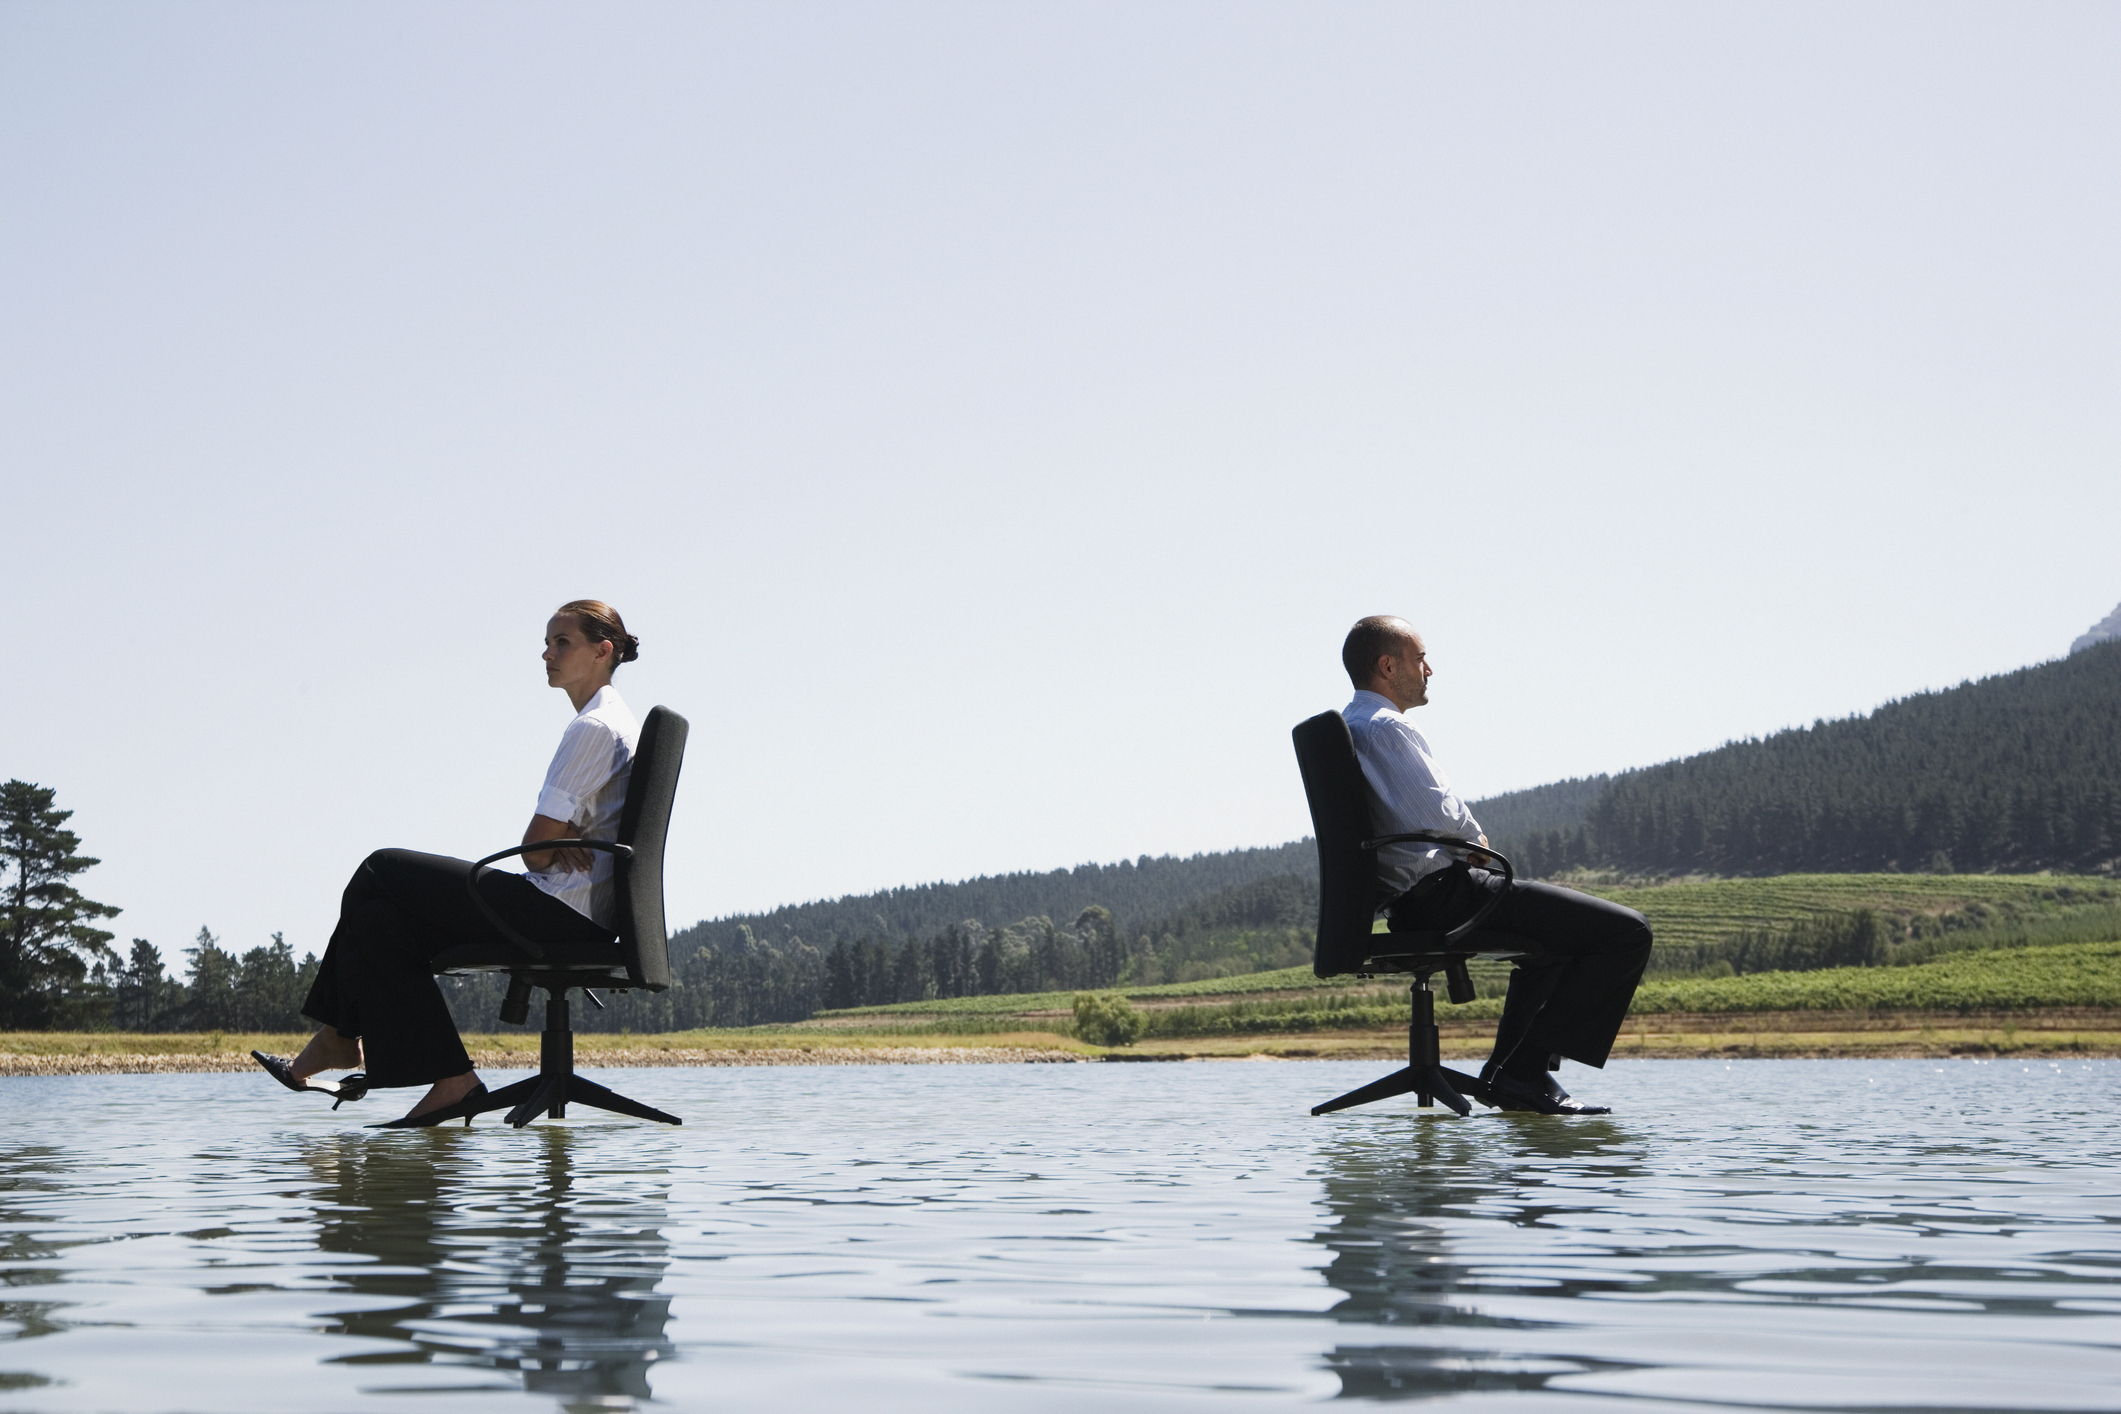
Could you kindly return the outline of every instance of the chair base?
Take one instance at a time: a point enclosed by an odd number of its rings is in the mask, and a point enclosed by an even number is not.
[[[550,984],[545,1029],[541,1036],[540,1073],[490,1092],[473,1114],[508,1108],[506,1122],[520,1129],[542,1114],[553,1119],[565,1118],[567,1105],[573,1103],[633,1117],[675,1125],[683,1124],[680,1118],[620,1095],[600,1083],[580,1077],[573,1070],[573,1035],[565,985]]]
[[[1460,958],[1447,961],[1439,958],[1432,968],[1418,970],[1412,989],[1412,1012],[1409,1031],[1409,1064],[1401,1070],[1310,1109],[1315,1116],[1409,1093],[1416,1094],[1420,1107],[1431,1107],[1438,1099],[1462,1118],[1471,1113],[1468,1096],[1493,1109],[1501,1104],[1484,1080],[1443,1066],[1440,1062],[1440,1030],[1434,1017],[1434,995],[1428,984],[1433,967],[1452,967],[1462,974],[1465,962]],[[1455,995],[1458,978],[1452,978]]]
[[[509,1107],[506,1122],[519,1129],[538,1117],[564,1118],[567,1104],[574,1103],[634,1117],[676,1125],[682,1124],[682,1119],[611,1091],[608,1087],[573,1074],[540,1074],[492,1091],[479,1113]]]
[[[1310,1113],[1315,1116],[1411,1092],[1417,1094],[1419,1106],[1429,1107],[1438,1099],[1462,1117],[1470,1113],[1470,1106],[1465,1097],[1469,1095],[1492,1108],[1498,1106],[1489,1087],[1475,1076],[1438,1065],[1410,1066],[1313,1108]]]

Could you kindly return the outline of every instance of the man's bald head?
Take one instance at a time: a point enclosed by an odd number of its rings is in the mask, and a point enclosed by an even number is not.
[[[1378,615],[1361,619],[1350,630],[1344,642],[1342,653],[1343,664],[1355,688],[1366,689],[1377,675],[1380,659],[1388,656],[1397,658],[1418,641],[1411,624],[1395,616]]]
[[[1427,682],[1433,674],[1421,636],[1405,621],[1392,616],[1374,616],[1358,621],[1343,643],[1343,663],[1355,688],[1385,696],[1402,712],[1427,704]]]

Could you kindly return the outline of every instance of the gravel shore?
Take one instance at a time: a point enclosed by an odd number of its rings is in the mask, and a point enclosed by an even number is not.
[[[577,1068],[696,1066],[1068,1063],[1092,1059],[1069,1051],[977,1046],[827,1046],[800,1048],[718,1048],[708,1049],[654,1048],[585,1050],[576,1055]],[[176,1054],[0,1054],[0,1077],[17,1076],[181,1073],[233,1073],[258,1070],[256,1064],[246,1052]],[[532,1052],[504,1056],[475,1055],[478,1064],[499,1069],[535,1069],[536,1055]]]

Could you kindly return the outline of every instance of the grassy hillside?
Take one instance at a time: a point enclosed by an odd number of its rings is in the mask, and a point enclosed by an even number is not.
[[[1004,1014],[1023,993],[1061,993],[1119,985],[1146,998],[1166,984],[1234,982],[1215,995],[1246,996],[1260,987],[1247,979],[1307,963],[1316,913],[1316,879],[1287,871],[1223,886],[1189,900],[1130,934],[1100,909],[1069,919],[1034,917],[999,927],[952,925],[927,938],[881,939],[817,948],[795,939],[779,945],[744,934],[724,948],[678,943],[672,951],[677,983],[668,993],[615,996],[609,1010],[583,1014],[579,1029],[640,1034],[801,1022],[820,1009],[955,997],[974,1005],[962,1015]],[[2107,940],[2121,935],[2121,881],[2079,876],[2007,875],[1814,874],[1664,883],[1654,887],[1591,875],[1574,876],[1581,887],[1645,911],[1660,938],[1652,974],[1706,976],[1863,963],[1908,964],[1958,949]],[[472,1031],[490,1027],[499,998],[497,978],[452,983],[459,1024]],[[1475,981],[1484,994],[1500,995],[1508,970],[1505,964],[1475,964]],[[1267,984],[1275,990],[1312,985],[1303,978]]]
[[[1708,944],[1745,930],[1786,929],[1809,919],[1866,909],[1892,919],[1910,940],[1974,934],[2121,904],[2121,880],[2045,875],[1916,875],[1874,874],[1794,874],[1771,877],[1672,882],[1650,887],[1604,886],[1586,879],[1585,890],[1645,913],[1662,949]]]
[[[1659,936],[1659,953],[1636,1002],[1638,1014],[1877,1010],[1990,1011],[2045,1007],[2121,1007],[2121,881],[2004,876],[1811,875],[1681,883],[1600,891],[1647,914]],[[1241,975],[1119,989],[1147,1016],[1147,1037],[1313,1032],[1403,1026],[1408,1015],[1404,981],[1316,978],[1303,966]],[[821,1013],[808,1027],[851,1032],[971,1034],[1069,1026],[1073,992],[1051,991],[913,1002]],[[1853,918],[1866,918],[1882,943],[1877,966],[1755,972],[1750,975],[1700,975],[1701,956],[1752,938],[1797,936]],[[1506,963],[1475,966],[1482,996],[1466,1006],[1443,1006],[1442,1014],[1460,1021],[1498,1016]]]
[[[2070,876],[1996,875],[1811,874],[1631,885],[1600,883],[1595,876],[1578,876],[1583,890],[1640,910],[1650,919],[1658,941],[1652,973],[1746,972],[1864,961],[1904,965],[1965,948],[2096,941],[2121,937],[2121,881]],[[1151,995],[1140,983],[1242,977],[1308,959],[1316,906],[1316,880],[1265,881],[1204,899],[1165,925],[1156,950],[1137,952],[1137,959],[1163,965],[1133,968],[1123,982],[1132,994]],[[1475,966],[1485,985],[1499,984],[1505,965]]]
[[[2121,1008],[2121,941],[1962,952],[1911,966],[1847,968],[1723,978],[1645,982],[1632,1008],[1636,1014],[1808,1011],[2009,1011],[2052,1007]]]
[[[2121,1008],[2121,940],[2107,942],[1970,951],[1907,966],[1851,968],[1706,979],[1647,980],[1637,995],[1633,1015],[1735,1015],[1792,1012],[1998,1013],[2053,1008]],[[1322,1032],[1405,1027],[1409,1013],[1404,983],[1323,982],[1295,970],[1129,991],[1129,1000],[1146,1014],[1146,1038]],[[1071,1023],[1072,993],[1047,993],[905,1004],[824,1014],[801,1029],[872,1035],[971,1035],[1044,1029],[1065,1032]],[[1439,1004],[1440,1021],[1492,1021],[1501,1012],[1501,998],[1487,995],[1466,1005]]]
[[[1646,914],[1658,936],[1650,975],[1707,977],[1769,971],[1802,971],[1837,966],[1907,966],[1963,950],[2105,941],[2121,936],[2121,881],[2044,876],[1793,875],[1769,879],[1675,883],[1653,888],[1595,890]]]

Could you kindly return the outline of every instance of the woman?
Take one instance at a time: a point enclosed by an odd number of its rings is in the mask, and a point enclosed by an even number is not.
[[[371,1089],[429,1084],[427,1094],[391,1127],[419,1127],[475,1114],[486,1092],[461,1041],[429,963],[440,950],[460,943],[505,940],[468,894],[466,860],[390,848],[368,856],[343,892],[341,914],[302,1012],[323,1026],[293,1060],[252,1052],[262,1066],[288,1087],[357,1100]],[[548,683],[565,691],[576,710],[548,772],[522,843],[568,838],[609,839],[615,837],[640,728],[610,682],[618,665],[636,659],[638,644],[614,609],[598,600],[579,600],[563,605],[547,624],[543,657]],[[526,937],[572,946],[616,945],[614,860],[602,851],[562,848],[526,854],[527,874],[486,871],[479,882],[481,896],[508,924]],[[311,1081],[319,1073],[364,1066],[366,1071],[335,1083]]]

